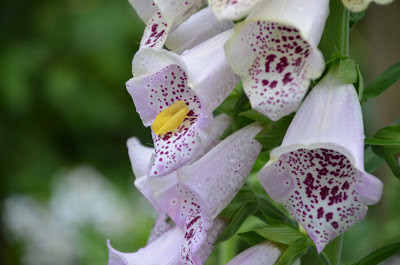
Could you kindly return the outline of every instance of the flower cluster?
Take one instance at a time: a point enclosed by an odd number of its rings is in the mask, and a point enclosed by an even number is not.
[[[332,62],[327,72],[303,101],[312,81],[321,77],[325,69],[324,57],[318,48],[329,13],[329,0],[208,0],[209,7],[199,10],[206,0],[182,1],[178,0],[129,0],[146,25],[139,51],[135,54],[132,64],[132,78],[125,84],[145,127],[151,128],[154,147],[143,146],[136,137],[128,140],[128,149],[138,190],[148,199],[158,216],[147,245],[134,253],[122,253],[109,246],[109,265],[158,264],[203,264],[212,251],[215,242],[227,224],[219,215],[241,189],[261,152],[263,146],[253,138],[263,130],[263,124],[257,122],[238,127],[229,134],[232,118],[224,114],[216,115],[216,110],[227,98],[240,82],[254,112],[273,123],[292,113],[296,113],[280,146],[270,150],[269,160],[256,175],[271,199],[284,205],[288,212],[304,229],[315,244],[318,254],[331,241],[365,216],[368,205],[378,202],[382,194],[383,182],[364,171],[364,134],[360,103],[354,86],[340,78],[338,63]],[[285,249],[269,240],[255,245],[234,258],[227,264],[274,264]],[[370,1],[343,0],[344,5],[355,12],[365,9]]]

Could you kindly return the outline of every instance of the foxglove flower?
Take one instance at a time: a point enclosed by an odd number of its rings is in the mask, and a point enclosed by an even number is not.
[[[383,185],[380,180],[364,171],[364,136],[361,109],[356,92],[353,85],[345,83],[337,77],[337,70],[333,67],[311,92],[300,108],[288,129],[281,146],[273,150],[270,155],[271,159],[258,174],[259,180],[272,199],[283,204],[294,218],[303,226],[315,243],[320,253],[328,243],[364,217],[367,211],[367,206],[378,202],[382,193]]]
[[[226,42],[225,49],[228,63],[234,72],[241,76],[245,93],[249,98],[253,109],[267,116],[274,121],[278,120],[282,117],[289,114],[298,108],[310,84],[310,79],[318,78],[324,70],[324,61],[323,56],[317,47],[323,32],[325,22],[329,12],[329,0],[266,0],[257,5],[245,20],[235,26],[235,34]]]
[[[214,225],[215,219],[233,198],[242,186],[251,170],[261,149],[261,145],[252,138],[262,129],[259,125],[252,124],[236,132],[218,144],[198,160],[189,166],[185,166],[174,172],[161,178],[151,178],[141,177],[136,180],[135,184],[153,205],[160,217],[164,212],[186,233],[183,235],[182,250],[180,257],[182,264],[201,264],[197,252],[202,248],[210,230]],[[129,151],[133,166],[135,162],[134,158],[139,155],[140,149]],[[217,138],[213,136],[208,138],[209,148],[214,144]],[[147,189],[142,187],[151,187],[152,192]]]
[[[394,0],[342,0],[343,3],[346,8],[353,12],[360,12],[366,9],[370,3],[371,2],[375,2],[382,5],[391,3]]]
[[[180,259],[181,247],[184,240],[184,232],[177,226],[166,232],[155,240],[150,243],[145,247],[140,249],[136,252],[132,253],[123,253],[116,250],[112,247],[108,240],[107,243],[109,250],[109,258],[108,265],[181,265]],[[197,257],[200,263],[199,264],[203,263],[211,253],[214,247],[213,245],[219,235],[224,227],[224,223],[217,219],[214,223],[213,227],[209,231],[206,240],[199,250]]]
[[[212,10],[215,16],[219,19],[239,20],[247,16],[257,3],[261,2],[263,0],[237,0],[233,1],[229,0],[208,0],[208,3]]]
[[[140,48],[148,48],[161,49],[168,38],[167,46],[172,50],[176,48],[183,48],[180,46],[187,46],[186,49],[191,48],[208,38],[224,31],[232,27],[232,23],[227,21],[218,21],[212,17],[212,13],[210,9],[206,8],[195,14],[196,11],[204,4],[205,0],[194,0],[190,1],[184,0],[156,0],[152,1],[148,0],[129,0],[131,4],[141,19],[147,24],[140,44]],[[174,36],[169,37],[172,31]]]
[[[152,126],[152,135],[156,151],[153,166],[148,176],[163,176],[170,173],[191,161],[202,145],[202,140],[206,138],[213,123],[212,113],[216,108],[231,92],[237,84],[240,78],[231,71],[226,62],[223,50],[223,45],[233,32],[227,31],[212,38],[191,49],[180,56],[166,50],[142,49],[135,56],[133,63],[133,71],[134,77],[126,83],[128,91],[132,97],[138,112],[145,126]]]
[[[275,265],[282,253],[282,249],[275,245],[270,241],[266,241],[251,247],[239,254],[227,263],[226,265]],[[297,265],[301,264],[300,263],[300,259],[292,264]]]

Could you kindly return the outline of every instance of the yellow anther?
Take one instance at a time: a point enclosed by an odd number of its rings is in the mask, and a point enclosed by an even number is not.
[[[156,135],[166,133],[175,130],[184,120],[189,112],[189,109],[185,103],[181,100],[174,103],[170,106],[159,113],[156,117],[153,123],[152,128]]]

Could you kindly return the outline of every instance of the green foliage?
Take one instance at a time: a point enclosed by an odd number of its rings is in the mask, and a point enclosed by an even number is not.
[[[255,138],[256,140],[262,144],[263,148],[267,149],[271,149],[276,147],[280,145],[281,144],[288,127],[294,116],[294,114],[290,114],[275,122],[273,121],[269,122],[264,128]]]
[[[303,256],[307,253],[309,246],[307,239],[303,238],[299,238],[291,243],[276,263],[276,265],[290,265],[294,263],[295,261]]]
[[[347,58],[345,59],[340,60],[338,72],[338,77],[340,78],[347,83],[355,83],[359,80],[358,79],[357,67],[354,61],[354,60]]]
[[[279,243],[283,244],[288,245],[292,244],[295,240],[302,239],[306,240],[306,236],[303,234],[297,229],[289,225],[285,224],[278,224],[276,225],[269,225],[265,227],[255,230],[254,231],[254,232],[263,237],[269,240]]]
[[[351,265],[376,265],[394,255],[400,252],[400,242],[394,244],[378,249],[374,251],[370,254],[359,261]]]
[[[396,158],[400,155],[400,125],[394,125],[392,126],[386,127],[380,130],[371,138],[366,138],[364,143],[372,145],[373,152],[383,158],[387,162],[393,173],[396,177],[400,179],[400,166]]]
[[[373,98],[381,94],[382,93],[400,79],[400,62],[398,62],[393,65],[387,69],[381,74],[371,83],[365,88],[362,99],[362,102],[364,102],[371,98]]]

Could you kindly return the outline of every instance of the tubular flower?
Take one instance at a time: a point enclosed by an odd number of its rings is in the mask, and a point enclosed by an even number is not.
[[[378,4],[384,5],[393,2],[393,0],[342,0],[344,6],[348,9],[353,12],[360,12],[366,10],[368,6],[371,2],[375,2]]]
[[[234,1],[228,0],[208,0],[208,3],[212,10],[215,16],[219,19],[239,20],[247,16],[257,3],[263,0],[238,0]]]
[[[275,245],[271,241],[267,241],[262,243],[258,244],[247,249],[229,261],[226,265],[275,265],[282,253],[282,249]],[[300,259],[292,264],[297,265],[301,264],[300,263]]]
[[[123,253],[116,250],[111,246],[109,240],[107,243],[109,250],[109,258],[108,265],[181,265],[180,256],[182,241],[184,241],[184,233],[180,228],[176,226],[163,234],[155,240],[150,243],[148,243],[146,247],[140,249],[136,252],[132,253]],[[198,258],[200,262],[204,262],[212,252],[213,246],[214,243],[224,227],[224,223],[217,219],[214,223],[213,227],[208,232],[207,238],[199,250],[197,258]]]
[[[325,22],[329,12],[329,0],[269,0],[262,2],[254,8],[245,21],[238,23],[235,27],[235,34],[226,42],[225,51],[228,63],[234,72],[241,76],[245,93],[249,98],[253,109],[267,116],[274,121],[278,120],[282,117],[289,114],[298,108],[308,88],[311,79],[319,78],[324,69],[324,61],[323,56],[317,47],[322,35]]]
[[[364,139],[361,109],[356,92],[353,85],[345,83],[337,77],[337,69],[333,67],[311,92],[300,108],[288,129],[281,146],[273,150],[270,155],[271,159],[258,174],[259,180],[272,199],[283,204],[294,218],[303,226],[315,243],[319,253],[328,243],[363,218],[368,210],[367,206],[378,202],[382,194],[383,185],[380,180],[364,171]]]
[[[132,97],[138,112],[145,126],[152,126],[152,135],[155,147],[155,158],[149,176],[164,176],[190,162],[201,147],[203,141],[207,136],[213,123],[212,113],[216,108],[231,92],[239,81],[239,77],[232,72],[226,62],[223,50],[223,45],[233,32],[228,30],[204,42],[179,56],[174,53],[165,50],[143,49],[136,54],[133,61],[133,69],[134,77],[126,83],[127,88]]]
[[[167,45],[173,51],[181,45],[194,45],[186,47],[186,49],[190,48],[206,39],[224,31],[232,27],[232,23],[227,21],[218,21],[212,17],[212,13],[210,9],[206,8],[194,14],[205,2],[205,0],[191,0],[193,1],[181,0],[174,1],[168,0],[129,0],[129,1],[141,19],[147,24],[140,44],[140,48],[148,48],[161,49],[168,38]],[[169,37],[172,32],[173,36]],[[198,28],[200,24],[201,29]]]
[[[141,177],[136,179],[135,184],[153,205],[160,216],[166,213],[177,226],[184,231],[180,259],[183,264],[202,264],[198,254],[215,222],[217,216],[230,202],[244,183],[254,164],[261,149],[261,145],[252,138],[261,130],[260,126],[254,124],[241,129],[213,147],[220,134],[212,133],[208,140],[209,145],[202,151],[213,148],[191,165],[183,167],[172,173],[161,178],[153,178]],[[137,149],[130,151],[132,161],[142,151],[134,145],[127,145]],[[142,187],[151,187],[148,190]],[[223,130],[217,129],[219,133]]]

